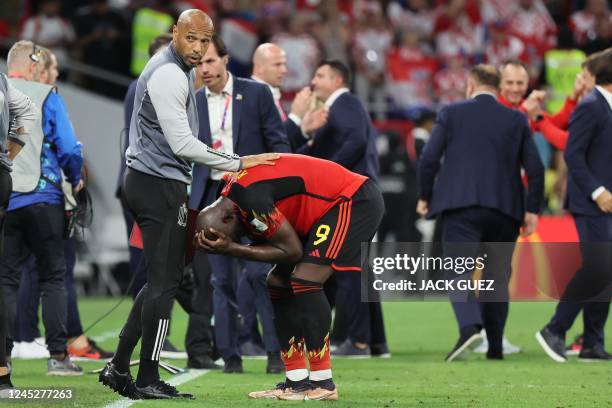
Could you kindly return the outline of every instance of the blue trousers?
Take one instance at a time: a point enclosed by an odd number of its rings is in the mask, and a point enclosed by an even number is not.
[[[34,261],[34,257],[30,256],[25,265],[22,272],[19,287],[17,303],[17,313],[15,325],[15,341],[24,342],[32,342],[35,338],[40,337],[39,327],[38,311],[40,303],[40,292],[38,284],[38,272]],[[73,237],[64,242],[64,254],[66,265],[65,285],[67,294],[68,311],[67,316],[67,338],[77,337],[83,333],[77,302],[76,289],[74,283],[74,268],[76,261],[76,242]]]

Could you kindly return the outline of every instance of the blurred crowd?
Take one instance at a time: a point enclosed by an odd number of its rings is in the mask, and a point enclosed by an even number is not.
[[[546,83],[545,65],[555,65],[548,60],[554,51],[576,49],[588,54],[612,46],[612,14],[607,0],[309,0],[62,0],[7,0],[0,18],[0,36],[32,40],[53,50],[64,67],[68,58],[124,75],[137,76],[147,62],[147,46],[155,36],[170,29],[177,14],[188,8],[200,8],[213,17],[216,28],[231,49],[230,70],[239,76],[250,76],[252,53],[258,44],[270,41],[282,47],[287,53],[289,71],[282,88],[286,100],[291,100],[295,93],[308,84],[319,61],[324,58],[339,60],[349,65],[353,72],[353,89],[367,104],[375,118],[410,117],[414,109],[431,108],[462,99],[468,68],[476,63],[485,62],[497,65],[505,60],[519,59],[528,65],[532,88]],[[122,98],[126,88],[111,86],[101,79],[74,74],[69,79],[93,90]]]

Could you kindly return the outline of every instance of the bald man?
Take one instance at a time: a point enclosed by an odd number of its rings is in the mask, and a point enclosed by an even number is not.
[[[156,399],[193,398],[192,394],[180,394],[174,387],[160,380],[158,370],[160,352],[168,330],[172,303],[183,276],[187,211],[187,186],[192,182],[191,171],[194,162],[222,171],[235,171],[270,162],[277,155],[246,156],[242,158],[214,150],[197,139],[199,126],[193,84],[189,79],[190,70],[199,63],[208,48],[214,31],[212,20],[202,11],[193,9],[182,12],[172,32],[173,39],[169,46],[149,60],[138,80],[126,154],[127,169],[123,181],[123,189],[127,204],[142,232],[143,254],[147,267],[147,282],[136,298],[126,323],[121,333],[115,356],[100,374],[99,381],[121,395],[134,399]],[[135,384],[129,371],[131,355],[138,341],[142,337],[138,375]]]
[[[311,109],[313,96],[308,87],[298,93],[291,106],[291,111],[288,116],[284,111],[281,104],[281,93],[280,89],[287,73],[287,59],[285,51],[277,45],[272,43],[265,43],[258,46],[253,55],[253,73],[251,79],[268,85],[272,93],[277,108],[285,126],[285,130],[294,150],[297,146],[297,140],[301,139],[302,135],[310,133],[320,128],[327,122],[328,110],[323,108]]]

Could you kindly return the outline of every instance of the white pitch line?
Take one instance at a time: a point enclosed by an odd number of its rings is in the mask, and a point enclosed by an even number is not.
[[[173,377],[166,382],[174,386],[178,386],[187,382],[191,381],[204,375],[210,372],[210,370],[195,370],[191,369],[185,373],[180,374]],[[133,400],[126,398],[107,404],[102,408],[126,408],[137,403],[145,400]]]

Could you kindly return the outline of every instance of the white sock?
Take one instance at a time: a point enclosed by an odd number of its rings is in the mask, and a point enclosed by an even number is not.
[[[308,378],[308,370],[306,369],[296,369],[294,370],[290,370],[286,371],[286,378],[290,380],[295,382],[304,380],[304,379]]]
[[[327,380],[332,378],[332,371],[331,369],[327,369],[325,370],[311,371],[310,374],[309,379],[312,381],[318,381]]]

